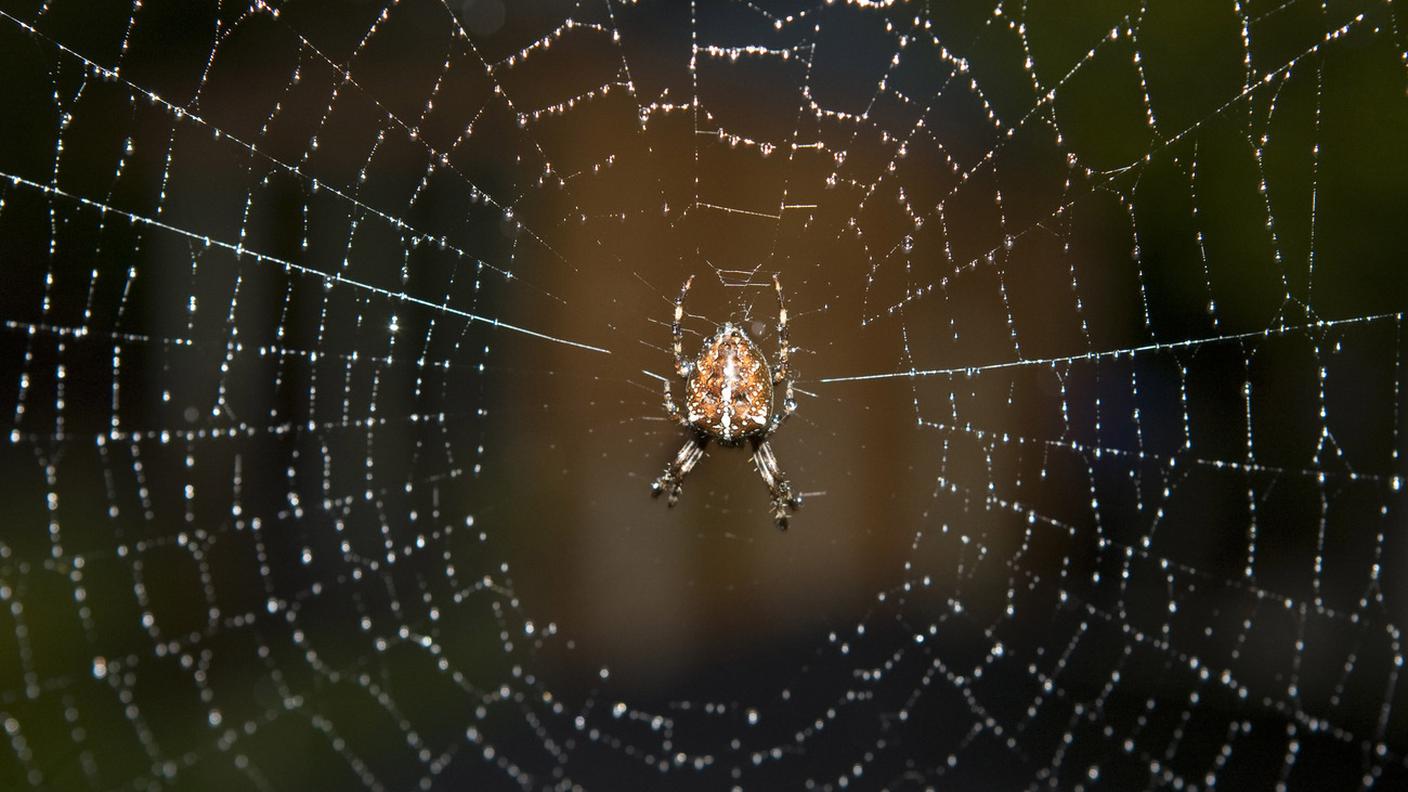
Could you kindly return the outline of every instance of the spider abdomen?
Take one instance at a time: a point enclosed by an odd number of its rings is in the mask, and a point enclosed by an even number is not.
[[[771,371],[763,354],[742,330],[727,323],[706,342],[695,362],[686,386],[685,401],[686,417],[694,427],[724,443],[735,443],[745,437],[763,432],[771,420],[773,388]]]

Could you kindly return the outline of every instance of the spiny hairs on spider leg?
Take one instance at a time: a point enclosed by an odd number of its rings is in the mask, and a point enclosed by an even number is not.
[[[794,375],[790,363],[786,305],[778,276],[772,278],[778,301],[777,337],[779,345],[775,370],[742,328],[729,323],[717,326],[694,360],[685,359],[683,348],[684,303],[694,276],[687,278],[673,306],[672,345],[676,372],[684,381],[684,409],[675,402],[670,380],[664,380],[664,408],[668,416],[688,432],[687,440],[651,487],[654,497],[668,492],[667,503],[673,508],[679,497],[685,477],[701,459],[711,439],[725,446],[738,446],[748,441],[753,449],[753,461],[771,494],[774,519],[779,529],[786,529],[791,515],[803,502],[779,467],[768,438],[795,412]],[[783,391],[782,411],[773,413],[774,386]]]

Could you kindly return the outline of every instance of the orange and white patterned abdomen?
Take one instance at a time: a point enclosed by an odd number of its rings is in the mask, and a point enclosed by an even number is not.
[[[685,405],[688,422],[722,442],[733,443],[747,436],[763,432],[768,426],[771,419],[773,389],[772,378],[766,359],[750,339],[740,329],[726,324],[716,335],[706,341],[696,361],[686,386]]]

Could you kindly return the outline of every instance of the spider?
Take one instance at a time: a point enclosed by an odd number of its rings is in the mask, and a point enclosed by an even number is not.
[[[750,443],[754,463],[771,494],[774,520],[779,529],[786,530],[791,512],[799,508],[802,501],[780,469],[768,439],[796,410],[787,331],[787,311],[779,278],[772,277],[779,304],[777,331],[779,344],[776,370],[771,370],[764,355],[742,329],[728,322],[721,326],[704,343],[695,361],[686,360],[683,353],[683,333],[684,301],[694,278],[687,278],[675,303],[672,333],[676,374],[685,380],[685,404],[683,412],[674,401],[670,380],[664,380],[664,407],[668,416],[688,432],[686,441],[660,477],[651,484],[653,497],[668,493],[667,504],[673,508],[681,493],[683,480],[702,457],[711,438],[723,446],[734,447]],[[782,412],[772,413],[775,384],[783,389]]]

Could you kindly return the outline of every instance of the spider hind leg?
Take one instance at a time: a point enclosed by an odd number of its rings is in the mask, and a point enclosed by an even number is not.
[[[802,503],[802,496],[794,492],[789,481],[779,469],[777,460],[768,441],[764,439],[753,439],[753,459],[759,473],[768,487],[771,495],[774,520],[779,530],[786,530],[790,520],[791,513],[799,509]]]
[[[667,506],[672,507],[676,504],[682,490],[683,480],[703,456],[708,438],[698,434],[691,434],[672,461],[667,465],[663,473],[651,484],[652,494],[655,498],[667,493]]]
[[[794,389],[795,374],[790,364],[790,356],[791,348],[788,333],[788,313],[779,277],[774,274],[773,285],[778,299],[778,320],[776,328],[778,342],[777,363],[773,376],[774,384],[781,387],[783,411],[775,414],[767,430],[768,435],[775,431],[795,412],[797,405]]]
[[[672,350],[677,374],[682,377],[688,377],[693,365],[684,357],[683,340],[683,322],[686,314],[684,308],[686,297],[695,277],[691,274],[685,281],[678,296],[674,302],[672,329]]]

